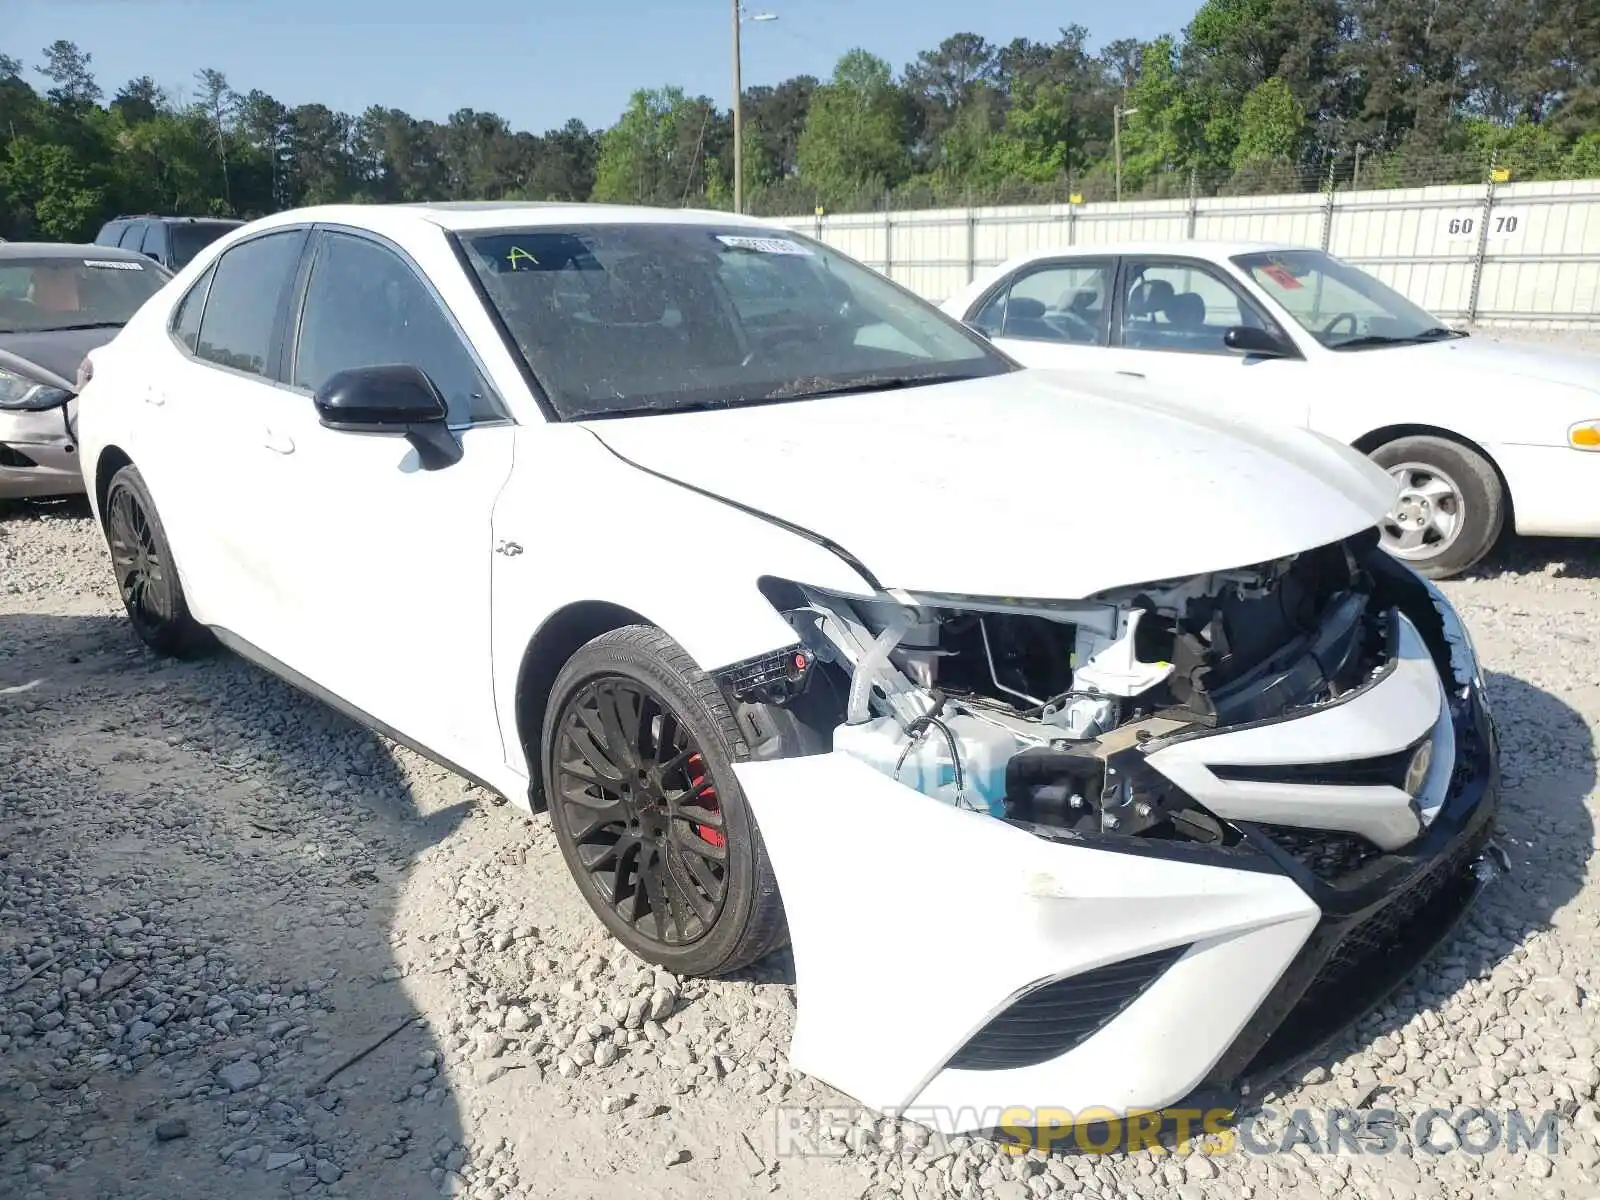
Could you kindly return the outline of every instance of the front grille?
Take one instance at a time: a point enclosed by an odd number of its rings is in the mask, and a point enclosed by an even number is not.
[[[1409,882],[1375,904],[1356,913],[1325,915],[1223,1060],[1216,1065],[1209,1083],[1228,1087],[1242,1078],[1263,1079],[1281,1074],[1362,1015],[1400,984],[1453,929],[1469,906],[1478,886],[1470,868],[1489,843],[1493,823],[1485,821]]]
[[[1002,1070],[1031,1066],[1051,1060],[1077,1046],[1111,1022],[1189,948],[1184,945],[1120,961],[1046,984],[1022,995],[979,1030],[948,1062],[947,1067],[972,1070]]]
[[[1360,835],[1342,832],[1291,827],[1260,825],[1258,829],[1320,880],[1336,886],[1371,863],[1383,857],[1384,851]]]

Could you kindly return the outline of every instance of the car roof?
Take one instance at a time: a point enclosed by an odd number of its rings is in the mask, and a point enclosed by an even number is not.
[[[1140,256],[1176,256],[1197,257],[1212,260],[1223,260],[1239,254],[1315,250],[1315,246],[1285,242],[1266,242],[1190,239],[1157,241],[1153,240],[1121,241],[1036,248],[1008,260],[1007,265],[1014,266],[1041,259],[1059,257]]]
[[[91,258],[103,260],[135,261],[144,264],[151,260],[134,251],[96,244],[25,242],[0,242],[0,261],[16,259],[74,259]]]
[[[344,224],[380,232],[425,224],[451,231],[467,232],[508,227],[617,224],[621,223],[741,226],[772,233],[777,227],[760,219],[716,210],[677,209],[578,202],[507,201],[503,202],[461,201],[381,204],[329,205],[292,209],[259,219],[251,227],[261,227],[318,222]]]
[[[140,221],[153,221],[179,223],[205,223],[239,226],[246,222],[238,218],[202,215],[166,215],[150,213],[142,214],[122,214],[104,223],[110,225]]]

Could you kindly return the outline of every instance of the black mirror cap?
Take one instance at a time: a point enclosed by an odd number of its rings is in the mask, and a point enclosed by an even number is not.
[[[325,382],[315,395],[315,405],[321,422],[327,427],[341,430],[402,432],[416,425],[443,425],[448,417],[445,401],[425,372],[410,364],[387,364],[355,368],[337,373]]]
[[[1294,357],[1296,350],[1278,335],[1268,330],[1253,326],[1232,326],[1224,333],[1224,343],[1229,349],[1250,355],[1269,357]]]

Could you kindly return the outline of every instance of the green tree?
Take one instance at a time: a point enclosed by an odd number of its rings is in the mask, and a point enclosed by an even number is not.
[[[1246,97],[1239,115],[1238,136],[1232,155],[1232,164],[1235,168],[1266,163],[1288,163],[1293,161],[1299,148],[1305,125],[1305,116],[1284,79],[1274,76],[1255,87]]]
[[[1047,82],[1019,84],[1001,132],[990,140],[981,161],[980,173],[985,183],[1000,184],[1009,182],[1048,183],[1063,179],[1069,164],[1071,128],[1073,115],[1071,94],[1064,84]]]
[[[601,201],[682,206],[692,199],[707,197],[707,169],[722,167],[717,152],[721,139],[713,128],[715,108],[707,98],[688,98],[681,87],[635,91],[620,122],[601,136],[592,198]]]
[[[911,154],[902,136],[902,104],[889,64],[859,48],[846,53],[838,62],[832,79],[815,91],[796,153],[801,179],[823,197],[841,197],[893,186],[911,175]]]

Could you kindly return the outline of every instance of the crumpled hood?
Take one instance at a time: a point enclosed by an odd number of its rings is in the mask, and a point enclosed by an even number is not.
[[[1023,598],[1077,599],[1114,587],[1250,565],[1322,545],[1371,527],[1389,510],[1397,490],[1392,480],[1360,454],[1327,438],[1299,430],[1248,425],[1166,404],[1109,383],[1063,372],[1031,370],[988,378],[898,391],[712,411],[597,420],[582,423],[617,454],[637,466],[824,536],[854,555],[884,586],[918,591]],[[757,571],[781,571],[781,564],[752,564]]]

